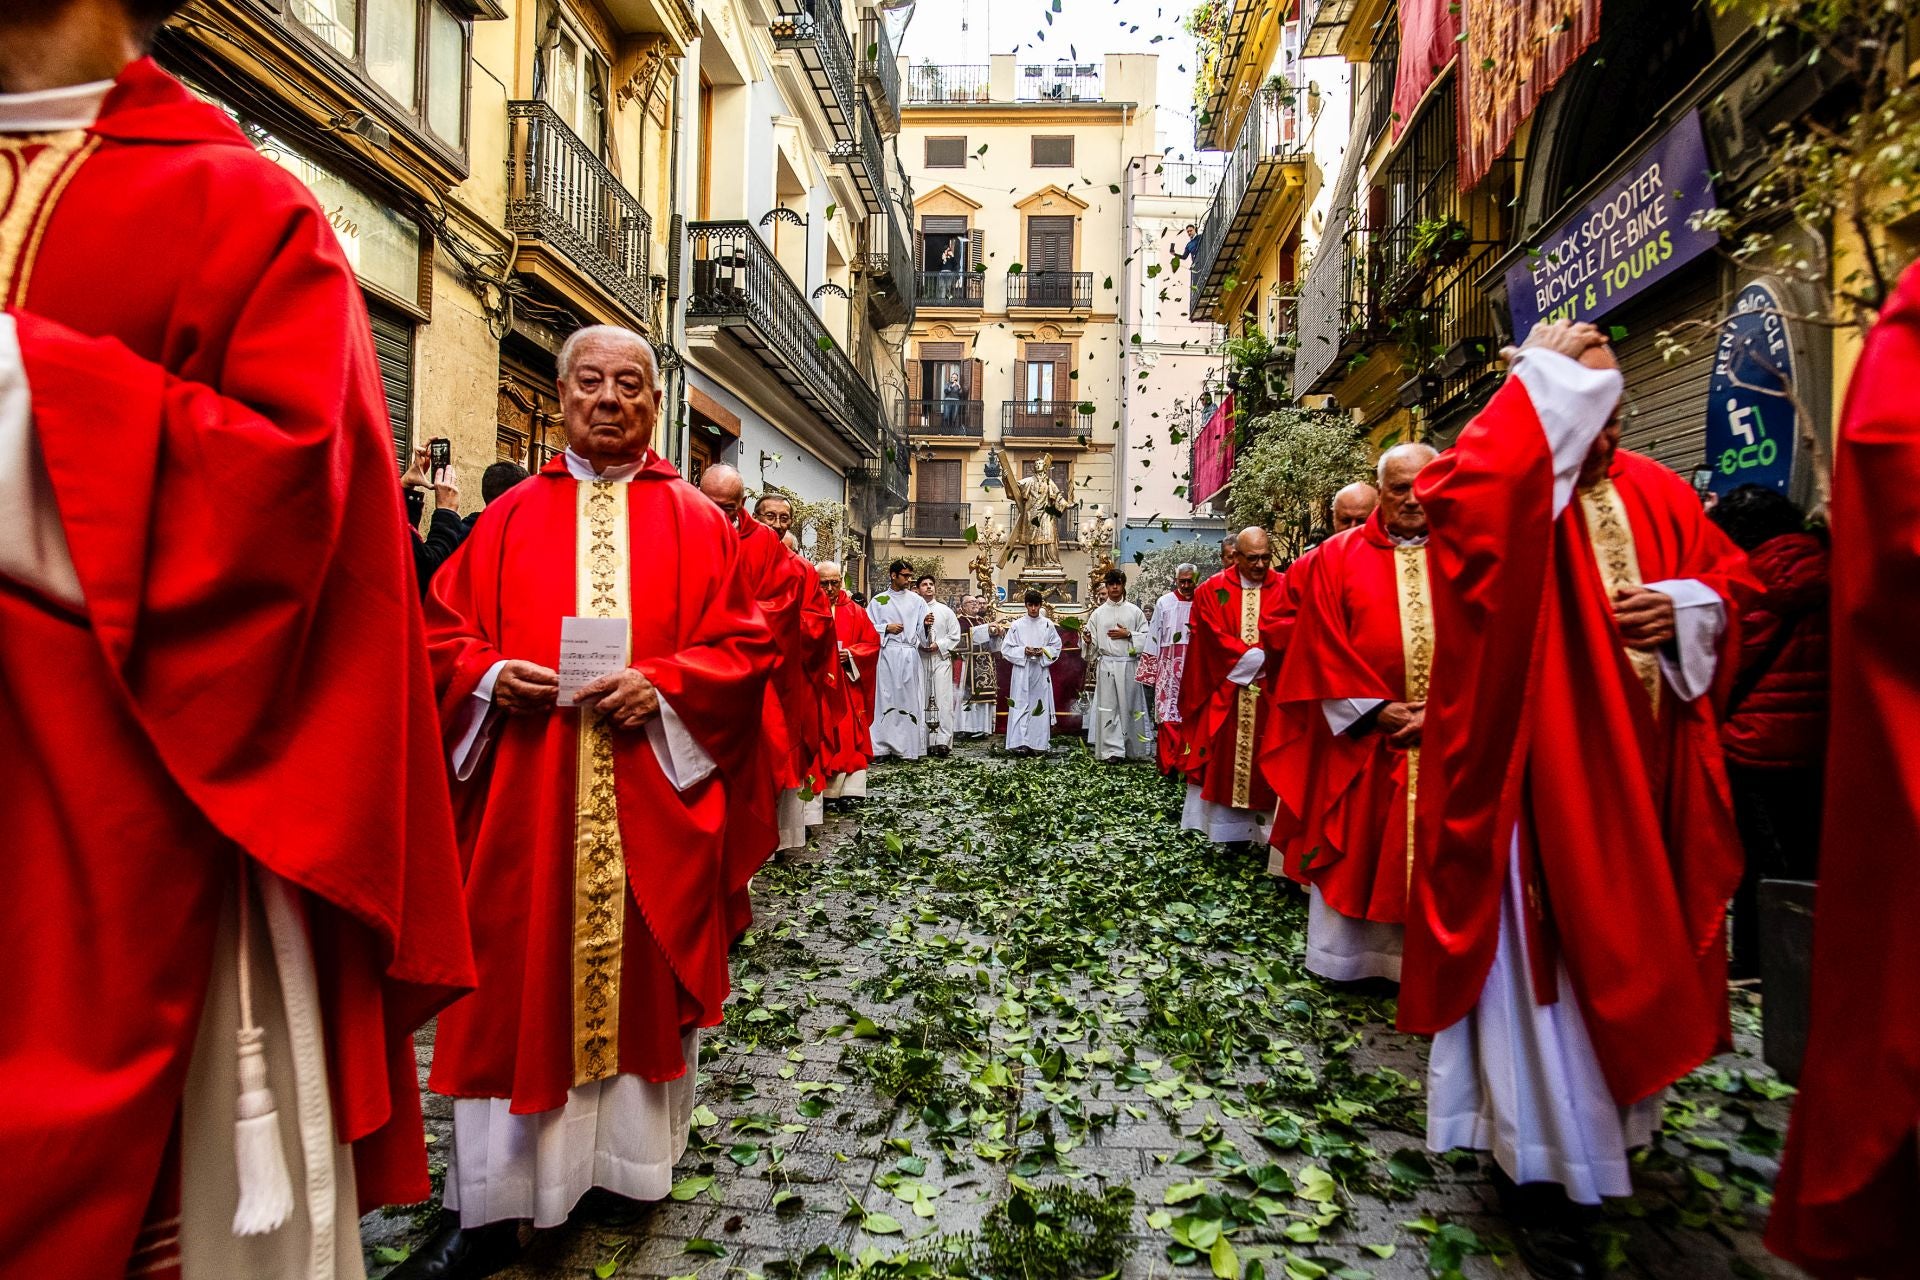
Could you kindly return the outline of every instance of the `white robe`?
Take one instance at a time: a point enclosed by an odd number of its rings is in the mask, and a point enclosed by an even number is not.
[[[957,733],[963,737],[985,737],[993,732],[997,698],[980,701],[970,701],[971,669],[963,669],[961,686],[958,693],[959,705],[956,715]],[[994,653],[995,647],[987,623],[971,627],[968,653]]]
[[[1043,615],[1037,618],[1021,615],[1009,627],[1000,650],[1012,667],[1007,713],[1006,748],[1012,750],[1025,747],[1045,751],[1049,745],[1055,713],[1050,667],[1061,655],[1062,641],[1055,623]],[[1043,651],[1040,657],[1029,658],[1024,650],[1032,646]]]
[[[671,1189],[672,1169],[687,1142],[698,1048],[698,1031],[682,1038],[688,1069],[681,1079],[657,1084],[626,1073],[570,1090],[563,1106],[545,1112],[513,1115],[505,1098],[458,1098],[453,1101],[454,1127],[442,1205],[459,1213],[464,1227],[511,1219],[532,1219],[538,1227],[558,1225],[587,1190],[596,1185],[634,1199],[659,1200]],[[649,743],[668,782],[683,791],[710,776],[717,766],[663,698],[658,713],[645,724]],[[502,661],[487,672],[451,730],[453,775],[463,780],[471,776],[489,746],[496,719],[490,698]],[[565,460],[575,479],[631,482],[639,464],[610,468],[597,475],[583,458],[568,449]]]
[[[957,616],[947,605],[934,601],[927,604],[934,621],[930,632],[923,633],[920,650],[924,680],[931,704],[928,727],[928,746],[950,746],[956,731],[957,700],[953,664],[954,655],[960,644],[961,630]]]
[[[1515,1182],[1557,1182],[1575,1203],[1589,1204],[1632,1193],[1628,1151],[1648,1143],[1660,1119],[1663,1093],[1623,1108],[1613,1101],[1563,964],[1558,967],[1558,1001],[1545,1006],[1535,1003],[1524,925],[1525,902],[1517,831],[1505,836],[1510,852],[1495,958],[1474,1010],[1435,1037],[1429,1067],[1427,1146],[1438,1153],[1461,1147],[1489,1151]],[[1619,396],[1618,372],[1589,370],[1565,357],[1538,351],[1524,353],[1513,368],[1527,390],[1547,436],[1555,467],[1554,516],[1570,502],[1580,464]],[[1711,687],[1725,611],[1718,596],[1702,584],[1689,580],[1646,584],[1674,598],[1676,639],[1660,656],[1662,674],[1672,694],[1691,701]]]
[[[1084,634],[1091,639],[1090,650],[1097,663],[1093,696],[1086,712],[1086,738],[1098,760],[1146,758],[1154,752],[1153,725],[1147,713],[1146,687],[1137,682],[1138,654],[1146,649],[1147,618],[1137,605],[1126,601],[1103,603],[1093,611]],[[1117,626],[1131,633],[1127,639],[1114,639],[1106,633]]]
[[[1155,603],[1148,632],[1150,651],[1157,656],[1157,673],[1153,699],[1155,720],[1163,724],[1180,724],[1178,705],[1179,689],[1189,642],[1188,632],[1193,601],[1182,599],[1170,590]]]
[[[926,683],[918,648],[925,634],[922,622],[927,613],[927,601],[910,591],[876,593],[868,606],[868,613],[881,640],[876,677],[876,695],[872,739],[875,759],[893,755],[912,760],[924,757],[928,744]],[[893,635],[887,632],[890,624],[898,624],[902,630]]]

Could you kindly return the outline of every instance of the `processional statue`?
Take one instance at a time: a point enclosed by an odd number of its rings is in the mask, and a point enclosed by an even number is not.
[[[1033,576],[1036,570],[1061,572],[1057,519],[1066,509],[1066,496],[1051,475],[1051,453],[1043,453],[1031,463],[1032,473],[1020,477],[1000,458],[1003,485],[1015,508],[1014,524],[1006,547],[998,563],[1004,568],[1015,551],[1021,553],[1024,559],[1022,576]]]

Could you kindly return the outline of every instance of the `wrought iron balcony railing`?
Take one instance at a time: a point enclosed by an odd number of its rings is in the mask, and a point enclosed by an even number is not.
[[[1040,270],[1007,275],[1007,307],[1090,312],[1093,302],[1093,274],[1089,272],[1071,272]]]
[[[978,400],[938,398],[902,401],[900,426],[912,436],[929,436],[979,439],[983,436],[984,403]]]
[[[1002,431],[1003,438],[1018,439],[1024,438],[1084,443],[1090,433],[1093,417],[1091,404],[1083,401],[1008,400],[1003,402]]]
[[[834,162],[848,167],[852,179],[868,211],[876,211],[889,203],[888,178],[880,132],[871,112],[862,105],[855,114],[853,136],[835,142],[830,150]]]
[[[803,295],[753,228],[745,222],[688,222],[687,235],[692,280],[685,311],[689,325],[715,324],[736,329],[738,338],[824,421],[836,425],[845,438],[870,457],[880,448],[882,416],[878,395],[841,351]]]
[[[508,103],[509,126],[507,227],[521,238],[550,242],[580,270],[640,318],[652,315],[648,275],[652,220],[639,201],[544,101],[513,101]]]
[[[861,47],[858,52],[861,77],[867,88],[876,118],[883,131],[890,136],[899,131],[902,88],[896,55],[890,41],[883,12],[873,8],[861,16]]]
[[[940,307],[977,309],[983,305],[985,276],[983,272],[957,270],[948,272],[918,272],[918,304],[924,307]]]
[[[850,143],[857,139],[859,98],[856,85],[856,64],[848,35],[841,23],[838,0],[779,0],[779,12],[770,27],[777,47],[796,51],[837,140]]]
[[[906,100],[907,104],[928,104],[970,102],[984,103],[990,100],[990,65],[940,65],[924,64],[907,69]]]
[[[865,243],[862,250],[863,267],[869,281],[868,297],[876,326],[882,328],[912,320],[917,299],[917,279],[910,245],[890,202],[868,217]]]
[[[1216,320],[1227,281],[1235,275],[1243,259],[1259,259],[1263,246],[1253,243],[1255,238],[1284,237],[1304,203],[1305,165],[1300,113],[1291,87],[1263,88],[1248,105],[1244,124],[1231,150],[1216,193],[1193,246],[1191,315],[1197,320]],[[1291,199],[1287,217],[1276,220],[1275,208]]]
[[[1365,342],[1371,330],[1375,306],[1370,290],[1368,233],[1358,225],[1357,211],[1350,206],[1336,206],[1306,272],[1298,299],[1297,349],[1293,389],[1296,396],[1316,393]]]
[[[962,541],[966,529],[972,525],[972,504],[963,502],[914,502],[907,507],[905,537],[912,539],[950,541]]]

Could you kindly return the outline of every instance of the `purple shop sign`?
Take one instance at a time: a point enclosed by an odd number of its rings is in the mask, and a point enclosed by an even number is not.
[[[1557,227],[1505,275],[1514,335],[1521,338],[1540,320],[1594,321],[1717,245],[1718,233],[1689,226],[1692,216],[1716,207],[1703,131],[1697,110],[1690,112],[1570,219]]]

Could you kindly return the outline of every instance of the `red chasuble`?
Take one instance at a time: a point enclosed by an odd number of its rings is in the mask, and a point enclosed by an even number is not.
[[[1911,1218],[1920,1200],[1920,932],[1920,736],[1920,662],[1913,643],[1920,630],[1920,420],[1912,392],[1920,373],[1920,272],[1910,268],[1870,335],[1853,378],[1837,442],[1832,501],[1832,693],[1825,825],[1817,901],[1811,1032],[1767,1239],[1770,1248],[1822,1277],[1906,1275],[1914,1268]]]
[[[1288,584],[1298,609],[1285,663],[1274,689],[1274,711],[1266,729],[1261,760],[1291,834],[1285,842],[1289,877],[1318,885],[1328,905],[1347,917],[1397,924],[1403,922],[1412,858],[1408,776],[1413,753],[1389,746],[1387,734],[1333,735],[1321,706],[1325,699],[1414,702],[1424,698],[1434,648],[1424,547],[1396,547],[1376,513],[1361,526],[1336,535],[1289,569]]]
[[[620,730],[570,707],[529,715],[500,715],[480,768],[453,789],[479,970],[479,988],[440,1017],[430,1087],[453,1097],[509,1097],[517,1115],[561,1107],[570,1088],[622,1072],[661,1082],[684,1075],[681,1032],[718,1023],[727,992],[729,792],[755,763],[763,692],[774,658],[774,644],[739,574],[739,537],[718,509],[652,455],[631,483],[576,481],[561,457],[494,503],[434,581],[427,612],[430,653],[448,728],[463,724],[473,691],[494,662],[513,657],[555,667],[563,616],[625,617],[629,625],[629,664],[646,676],[717,767],[703,779],[677,791],[649,740],[662,729]],[[635,572],[651,565],[673,566],[670,575]]]
[[[1188,628],[1191,639],[1180,691],[1180,709],[1186,738],[1187,774],[1201,785],[1203,798],[1218,804],[1257,811],[1269,809],[1275,804],[1272,789],[1256,765],[1261,728],[1267,715],[1265,689],[1281,667],[1292,621],[1284,572],[1270,570],[1260,590],[1244,591],[1237,568],[1213,575],[1197,588]],[[1230,683],[1226,677],[1240,657],[1255,646],[1266,652],[1261,673],[1246,687]]]
[[[790,705],[789,721],[799,726],[795,749],[795,766],[799,789],[807,799],[825,789],[828,778],[823,761],[825,753],[825,715],[829,697],[836,696],[840,681],[834,614],[820,586],[815,565],[799,553],[793,556],[802,573],[801,625],[802,637],[800,660],[791,673],[783,672]]]
[[[877,670],[880,639],[867,613],[844,592],[831,607],[835,628],[836,660],[839,645],[848,648],[858,679],[851,679],[843,669],[823,715],[824,738],[823,769],[828,780],[837,775],[866,770],[872,759],[871,727],[877,688]]]
[[[1727,1037],[1723,912],[1743,868],[1717,738],[1716,694],[1682,703],[1651,662],[1640,663],[1623,646],[1609,605],[1615,586],[1699,578],[1728,602],[1717,671],[1724,691],[1738,650],[1736,597],[1754,588],[1739,550],[1707,520],[1689,485],[1656,461],[1621,450],[1604,481],[1552,516],[1552,468],[1546,437],[1521,380],[1511,377],[1450,450],[1423,471],[1416,490],[1430,518],[1429,562],[1436,635],[1472,638],[1437,652],[1424,726],[1422,772],[1445,782],[1418,795],[1419,843],[1409,905],[1399,1024],[1404,1031],[1435,1034],[1473,1009],[1494,956],[1512,833],[1521,834],[1537,1001],[1552,1002],[1554,961],[1563,960],[1612,1095],[1622,1106],[1649,1096],[1708,1058]]]
[[[29,144],[0,139],[0,296],[17,324],[37,437],[85,604],[79,612],[0,579],[0,775],[7,779],[8,890],[0,896],[0,963],[10,987],[0,1031],[0,1259],[8,1276],[118,1276],[162,1172],[210,970],[220,907],[242,853],[300,888],[313,944],[338,1136],[353,1143],[362,1204],[415,1201],[429,1193],[410,1031],[473,981],[427,670],[378,371],[359,291],[322,211],[291,175],[257,155],[230,121],[143,59],[122,72],[94,128]]]

